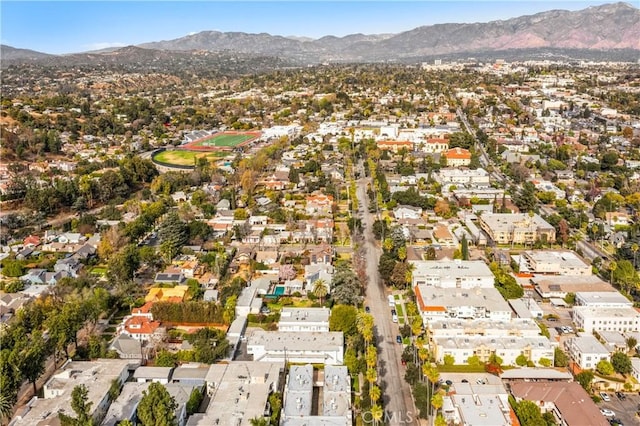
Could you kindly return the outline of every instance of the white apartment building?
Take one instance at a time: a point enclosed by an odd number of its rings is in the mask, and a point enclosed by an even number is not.
[[[444,318],[446,319],[431,320],[428,325],[427,331],[430,338],[466,337],[473,336],[484,336],[496,338],[507,338],[518,337],[531,338],[540,336],[540,329],[536,322],[532,319],[518,318],[513,318],[509,320],[471,319]]]
[[[329,332],[329,320],[330,312],[329,308],[324,307],[320,308],[290,308],[284,307],[281,312],[277,330],[285,332]]]
[[[469,187],[486,188],[490,186],[489,174],[485,170],[481,168],[473,170],[464,168],[443,168],[434,176],[436,181],[441,184],[443,188],[447,188],[452,185]]]
[[[278,362],[283,361],[295,363],[304,363],[334,365],[342,365],[344,356],[344,337],[342,332],[289,332],[256,330],[247,337],[247,353],[253,356],[253,361],[270,362]]]
[[[592,275],[592,267],[579,256],[571,250],[528,250],[521,253],[520,266],[520,271],[525,273],[525,271],[537,274],[545,274],[569,276],[587,276]]]
[[[583,329],[585,333],[590,333],[603,330],[625,332],[633,332],[640,331],[640,314],[633,307],[602,307],[580,306],[574,306],[573,311],[573,319],[575,324],[578,329]]]
[[[610,354],[606,347],[602,344],[592,335],[587,335],[585,334],[567,339],[564,344],[572,360],[578,364],[581,369],[595,369],[598,363],[602,360],[610,361]]]
[[[586,306],[596,308],[624,308],[633,307],[633,303],[623,295],[617,291],[612,291],[608,292],[579,292],[575,293],[576,298],[575,300],[575,304],[581,306]]]
[[[477,287],[468,289],[455,289],[434,287],[425,285],[417,285],[415,289],[417,303],[426,328],[431,321],[449,318],[468,319],[488,319],[496,321],[510,321],[512,314],[511,309],[497,289]]]
[[[412,274],[412,286],[425,286],[430,287],[467,289],[479,287],[484,288],[494,288],[495,277],[487,265],[482,261],[470,261],[454,260],[450,261],[440,260],[438,261],[410,261],[415,268]]]
[[[88,389],[87,401],[91,404],[90,413],[93,420],[100,425],[111,403],[109,395],[109,389],[113,380],[119,380],[122,384],[126,381],[132,371],[141,364],[138,360],[99,359],[92,361],[68,361],[43,385],[43,398],[35,397],[30,400],[28,404],[16,413],[10,425],[48,425],[59,424],[58,413],[62,412],[69,415],[75,414],[71,407],[71,395],[75,386],[84,384]]]
[[[503,365],[516,365],[516,358],[522,354],[529,360],[538,365],[541,359],[547,359],[553,363],[555,348],[557,344],[542,336],[532,337],[517,337],[470,336],[466,337],[440,337],[433,339],[431,347],[437,363],[443,363],[446,355],[454,356],[454,364],[465,364],[470,356],[477,356],[483,362],[487,362],[493,353],[503,359]]]
[[[478,222],[480,226],[489,236],[492,240],[498,244],[525,244],[534,243],[538,240],[545,240],[548,242],[554,242],[556,238],[555,228],[543,219],[537,214],[529,215],[529,213],[508,214],[498,213],[485,213],[480,216]]]

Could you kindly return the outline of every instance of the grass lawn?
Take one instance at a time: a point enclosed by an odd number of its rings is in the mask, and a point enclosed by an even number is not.
[[[208,161],[212,161],[222,156],[226,156],[226,153],[210,152],[198,152],[182,150],[173,150],[171,151],[163,151],[154,156],[154,160],[164,163],[185,166],[194,166],[197,158],[206,157]]]
[[[400,296],[401,295],[397,294],[395,296],[394,294],[394,299],[396,300],[400,300]]]
[[[105,275],[107,272],[107,268],[105,267],[96,266],[91,269],[91,274],[101,275]]]
[[[398,319],[398,324],[400,325],[404,325],[405,321],[403,316],[399,316]]]
[[[234,147],[255,138],[257,136],[254,134],[230,134],[222,133],[206,139],[196,143],[195,142],[194,146],[205,146]]]
[[[401,304],[396,304],[395,308],[398,316],[399,317],[403,318],[404,316],[403,309]]]

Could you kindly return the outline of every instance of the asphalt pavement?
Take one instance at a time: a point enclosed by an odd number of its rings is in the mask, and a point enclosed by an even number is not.
[[[383,392],[382,397],[385,413],[384,424],[395,425],[414,425],[418,424],[416,412],[410,388],[404,379],[404,368],[401,364],[402,345],[397,344],[396,337],[399,333],[398,325],[392,322],[391,315],[391,308],[388,303],[386,290],[383,286],[378,273],[378,263],[381,252],[374,238],[372,228],[375,214],[369,213],[366,190],[367,180],[359,179],[357,187],[357,194],[362,212],[362,222],[364,230],[364,243],[367,275],[369,279],[366,295],[365,304],[370,307],[370,312],[373,317],[378,351],[378,382]]]

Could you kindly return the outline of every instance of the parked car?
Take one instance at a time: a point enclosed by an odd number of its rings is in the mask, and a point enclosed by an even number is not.
[[[611,400],[608,394],[601,392],[599,395],[602,400],[606,402],[610,402]]]
[[[396,342],[400,344],[402,344],[402,337],[399,335],[397,335],[396,338]]]
[[[611,426],[624,426],[624,425],[621,420],[613,418],[608,420]]]
[[[615,412],[609,409],[600,409],[600,413],[601,412],[603,416],[608,417],[615,417]]]
[[[620,392],[616,392],[616,394],[617,398],[623,401],[626,400],[626,395],[624,393]]]
[[[399,322],[398,321],[398,316],[395,314],[393,314],[392,317],[392,321],[395,323]]]
[[[370,307],[366,306],[365,307],[365,311],[366,313],[370,313]]]

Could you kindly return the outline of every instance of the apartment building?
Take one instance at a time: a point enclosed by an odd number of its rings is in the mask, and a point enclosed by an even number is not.
[[[484,213],[479,218],[478,222],[480,226],[496,244],[532,244],[539,240],[550,242],[554,242],[556,238],[556,229],[537,214],[530,215],[529,213],[508,214],[498,213]]]

